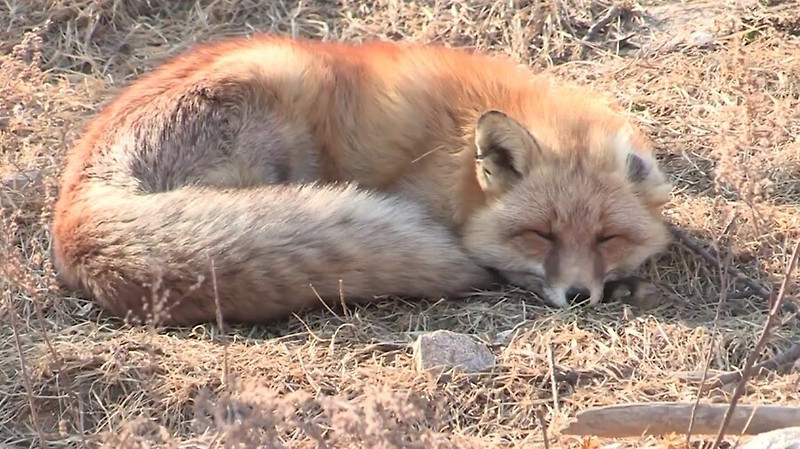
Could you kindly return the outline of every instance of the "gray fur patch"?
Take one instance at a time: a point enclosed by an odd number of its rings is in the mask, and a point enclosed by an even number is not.
[[[626,175],[629,180],[634,183],[638,183],[644,181],[650,173],[650,168],[644,160],[636,154],[630,153],[626,159]]]

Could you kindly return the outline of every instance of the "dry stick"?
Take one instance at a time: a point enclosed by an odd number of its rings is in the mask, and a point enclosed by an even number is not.
[[[582,40],[588,41],[592,40],[599,34],[600,30],[621,15],[623,9],[618,5],[613,5],[606,13],[603,17],[591,26]]]
[[[759,295],[765,297],[769,297],[770,292],[765,288],[733,266],[724,264],[707,249],[686,233],[675,225],[667,222],[670,232],[686,247],[704,259],[704,260],[718,269],[724,269],[727,273],[743,283],[753,291]]]
[[[688,402],[647,402],[645,403],[633,403],[596,407],[579,412],[561,431],[561,435],[590,435],[605,438],[624,438],[674,434],[683,432],[688,427],[688,423],[694,403]],[[741,404],[735,411],[729,425],[730,433],[753,435],[786,427],[797,426],[800,421],[800,407],[769,405],[757,405]],[[702,403],[698,408],[694,434],[713,435],[717,433],[724,416],[729,409],[728,404]]]
[[[766,298],[770,295],[769,291],[731,265],[723,263],[707,249],[675,225],[668,223],[669,230],[682,244],[719,270],[723,270],[736,279],[742,281],[747,287],[745,291],[740,294],[734,294],[728,295],[728,300],[739,299],[750,294],[754,294]],[[755,366],[757,372],[776,369],[782,365],[800,357],[800,343],[796,343],[788,349],[770,359]],[[742,375],[739,371],[718,376],[712,380],[711,384],[701,385],[700,393],[704,392],[711,388],[719,387],[741,380]],[[789,304],[782,305],[790,312],[795,312],[794,307],[787,307]]]
[[[753,366],[754,376],[758,375],[765,371],[773,371],[778,369],[782,366],[794,361],[800,358],[800,341],[793,344],[787,349],[764,361]],[[702,385],[701,392],[706,392],[710,389],[715,388],[719,388],[732,383],[741,381],[743,374],[739,371],[715,375],[706,383]],[[677,376],[683,380],[693,382],[697,381],[697,372],[688,372],[686,373],[681,373]]]
[[[788,349],[761,363],[754,365],[753,371],[757,374],[763,371],[773,371],[786,364],[800,358],[800,343],[793,343]],[[737,371],[720,375],[712,379],[709,384],[704,385],[706,390],[711,388],[718,387],[742,380],[743,376],[742,372]]]
[[[755,362],[755,360],[768,339],[770,335],[782,304],[785,300],[787,288],[790,281],[796,265],[800,248],[800,239],[799,237],[792,251],[778,295],[775,299],[769,312],[760,337],[751,353],[749,354],[742,372],[742,377],[738,384],[732,396],[730,405],[724,417],[718,433],[712,448],[717,448],[722,440],[725,429],[730,421],[739,399],[743,393]]]
[[[544,449],[550,449],[549,439],[547,433],[547,425],[545,421],[544,414],[541,408],[537,408],[535,411],[535,415],[539,422],[543,438],[544,445]]]
[[[555,364],[554,357],[551,345],[548,343],[547,349],[548,359],[550,371],[552,393],[554,410],[556,414],[560,414],[560,410],[558,394],[558,385],[556,377]]]
[[[228,343],[223,325],[223,319],[219,299],[218,292],[217,279],[215,273],[215,266],[212,258],[210,262],[211,275],[216,311],[216,319],[220,332],[220,336],[223,341],[223,385],[226,387],[230,386],[228,382],[229,378],[228,351],[227,348]]]
[[[88,447],[88,443],[85,434],[85,423],[83,418],[82,405],[80,398],[75,392],[72,387],[71,380],[67,375],[67,371],[65,363],[53,346],[47,334],[44,317],[40,307],[38,301],[33,301],[33,307],[41,328],[41,333],[44,341],[58,369],[59,375],[63,373],[67,378],[65,384],[65,388],[67,395],[73,402],[74,406],[70,408],[79,431],[81,441],[84,447]]]
[[[621,379],[630,377],[635,372],[635,367],[627,365],[619,365],[615,366],[607,366],[602,368],[589,370],[569,370],[556,372],[555,377],[557,381],[563,381],[575,385],[585,378],[591,379],[598,378],[606,378],[611,374]]]
[[[691,439],[697,412],[703,392],[703,386],[706,380],[712,357],[712,355],[715,345],[715,339],[718,331],[720,314],[723,305],[726,301],[728,295],[726,295],[728,280],[725,271],[720,268],[720,272],[721,286],[717,305],[713,322],[712,336],[715,336],[711,340],[704,365],[698,393],[692,410],[686,437],[686,444],[689,448],[691,444]]]
[[[582,58],[589,46],[589,42],[599,34],[600,30],[609,24],[621,15],[623,9],[618,5],[613,5],[606,13],[606,14],[589,28],[581,41],[581,47],[580,54]]]
[[[16,309],[13,305],[11,296],[12,296],[11,290],[9,289],[6,296],[8,315],[9,315],[14,337],[15,343],[19,358],[21,371],[31,412],[31,417],[39,438],[41,447],[46,449],[48,445],[45,438],[43,429],[34,406],[33,391],[23,353],[17,323],[17,313]]]

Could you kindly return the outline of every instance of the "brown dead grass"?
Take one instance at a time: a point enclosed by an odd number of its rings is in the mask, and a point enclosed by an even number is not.
[[[351,309],[339,317],[321,309],[268,327],[239,327],[222,332],[214,325],[161,330],[123,325],[103,317],[93,305],[56,287],[49,255],[48,216],[63,153],[85,122],[123,84],[194,42],[258,30],[330,39],[358,40],[370,37],[443,43],[507,53],[522,62],[613,94],[652,136],[678,189],[666,216],[769,289],[778,282],[800,227],[800,13],[792,1],[749,1],[750,9],[734,7],[732,2],[618,2],[624,12],[586,44],[580,41],[611,3],[586,0],[400,2],[217,0],[191,2],[112,0],[9,0],[0,9],[0,103],[0,178],[25,172],[43,180],[18,187],[1,185],[0,286],[3,304],[0,331],[0,445],[67,447],[255,447],[543,447],[537,411],[543,410],[552,447],[596,447],[608,441],[561,436],[558,429],[579,410],[592,406],[635,401],[694,401],[699,386],[674,376],[676,372],[702,370],[709,352],[711,370],[739,370],[763,326],[766,304],[679,245],[644,269],[664,292],[664,304],[648,314],[616,304],[592,310],[557,311],[543,306],[534,296],[514,290],[481,294],[464,301],[390,301]],[[419,333],[442,328],[475,334],[492,346],[499,363],[491,372],[439,381],[413,370],[409,344]],[[798,404],[799,373],[786,370],[753,380],[742,402]],[[800,327],[788,318],[762,354],[762,359],[800,339]],[[683,437],[627,439],[619,447],[683,447]],[[557,381],[558,401],[554,402],[550,356],[557,372],[584,371],[594,374]],[[726,401],[729,390],[710,391],[702,400]],[[696,31],[711,31],[714,40],[698,47]],[[718,300],[732,292],[741,298],[725,301],[714,323]]]

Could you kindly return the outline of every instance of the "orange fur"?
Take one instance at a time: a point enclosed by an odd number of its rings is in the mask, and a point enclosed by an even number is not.
[[[204,45],[174,59],[128,86],[91,122],[69,155],[53,220],[54,256],[60,277],[69,288],[85,290],[113,314],[144,316],[153,281],[167,288],[168,323],[189,323],[214,319],[216,294],[226,320],[264,322],[319,302],[338,300],[341,287],[348,300],[369,300],[375,295],[449,295],[488,285],[493,279],[484,268],[495,269],[513,282],[538,291],[553,305],[568,306],[567,291],[586,290],[591,303],[601,300],[603,284],[630,273],[668,242],[658,210],[668,200],[670,188],[657,166],[646,138],[597,96],[576,87],[558,86],[509,60],[439,47],[376,42],[362,45],[316,42],[262,35]]]

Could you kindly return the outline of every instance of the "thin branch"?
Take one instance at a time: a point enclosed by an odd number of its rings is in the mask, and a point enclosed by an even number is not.
[[[719,322],[721,310],[723,305],[728,300],[727,290],[729,279],[722,267],[718,268],[720,272],[721,286],[719,294],[719,300],[715,312],[715,316],[713,322],[712,336],[703,369],[702,376],[696,399],[693,407],[690,419],[689,426],[686,437],[686,443],[687,447],[691,447],[691,439],[696,417],[697,410],[700,405],[700,400],[704,392],[703,386],[707,378],[708,372],[711,362],[712,356],[715,346],[716,337],[719,330]]]
[[[622,14],[623,10],[619,5],[614,5],[610,8],[609,8],[605,15],[592,25],[584,36],[579,42],[581,43],[580,54],[580,58],[584,57],[588,49],[592,46],[590,41],[597,37],[602,29],[616,19]]]
[[[34,300],[33,307],[41,328],[41,334],[50,354],[58,369],[57,378],[63,374],[66,378],[64,385],[67,395],[73,402],[72,406],[67,406],[71,411],[77,427],[80,433],[80,438],[83,445],[87,448],[88,444],[86,439],[85,422],[82,409],[83,403],[72,387],[72,382],[65,364],[63,360],[52,344],[46,330],[45,319],[38,302]]]
[[[726,413],[712,448],[717,448],[722,440],[725,429],[730,421],[739,399],[742,395],[746,387],[747,382],[750,377],[755,364],[756,359],[769,338],[777,319],[778,313],[786,297],[787,288],[790,282],[796,266],[798,257],[798,252],[800,252],[800,237],[795,244],[791,254],[779,292],[773,303],[768,315],[759,339],[747,359],[741,375],[742,377],[738,384],[732,396],[730,406]]]
[[[554,357],[552,348],[548,343],[547,350],[551,383],[552,394],[553,402],[554,409],[556,414],[560,413],[560,410],[558,394],[558,384],[556,376],[556,371]]]
[[[666,223],[669,229],[676,239],[689,249],[704,259],[704,260],[718,269],[724,269],[727,273],[743,283],[760,296],[769,297],[770,291],[765,288],[733,266],[729,265],[723,264],[720,259],[711,253],[708,249],[704,247],[692,237],[687,234],[677,226],[671,223]]]
[[[635,371],[635,366],[618,365],[616,366],[607,366],[595,369],[587,370],[560,370],[556,366],[555,379],[560,382],[566,382],[573,385],[578,385],[581,381],[599,378],[605,378],[613,376],[619,379],[629,378]]]
[[[224,326],[224,322],[222,314],[218,292],[218,288],[214,260],[211,258],[210,263],[211,277],[214,294],[214,298],[216,311],[216,319],[222,341],[223,341],[223,385],[227,388],[229,385],[229,375],[228,352],[228,341],[226,337]]]
[[[19,335],[19,331],[17,319],[17,311],[13,304],[11,288],[6,293],[7,308],[13,333],[15,344],[19,358],[21,371],[31,412],[31,417],[40,441],[41,448],[47,448],[48,446],[39,417],[34,404],[33,391]]]
[[[619,5],[614,5],[607,10],[606,14],[591,26],[583,38],[584,41],[590,41],[596,37],[602,29],[613,21],[621,15],[623,11]]]
[[[541,407],[535,410],[535,415],[539,423],[542,434],[544,445],[544,449],[550,449],[549,439],[547,432],[547,425],[545,421],[544,414]]]
[[[800,342],[796,342],[785,350],[766,360],[753,366],[753,374],[751,378],[770,372],[777,370],[781,367],[800,359]],[[741,381],[742,375],[741,371],[719,373],[703,384],[700,392],[706,392],[713,388],[719,388],[732,383]],[[676,374],[678,378],[685,381],[692,382],[701,382],[700,377],[702,375],[695,371],[690,372],[681,372]]]

